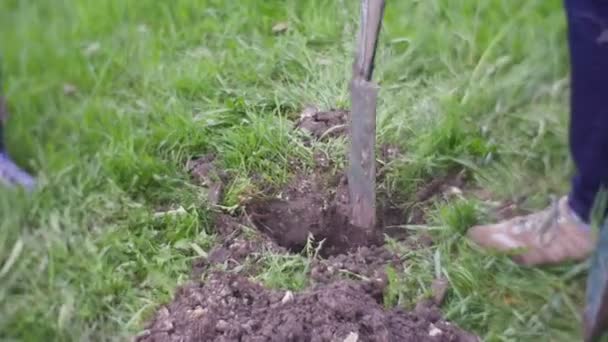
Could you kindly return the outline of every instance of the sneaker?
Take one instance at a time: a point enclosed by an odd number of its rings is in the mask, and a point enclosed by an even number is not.
[[[27,190],[31,190],[35,187],[35,182],[34,178],[24,171],[17,166],[5,153],[0,152],[0,183],[1,183],[7,186],[21,186]]]
[[[557,200],[550,207],[540,212],[518,217],[495,224],[475,226],[468,230],[467,236],[478,245],[487,249],[492,249],[502,252],[522,252],[512,255],[513,260],[521,265],[532,266],[557,264],[570,261],[581,261],[586,259],[594,250],[597,238],[589,226],[581,220],[569,207],[567,196]]]

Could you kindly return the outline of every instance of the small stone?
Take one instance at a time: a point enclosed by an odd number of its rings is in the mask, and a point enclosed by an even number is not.
[[[171,319],[169,310],[165,307],[159,310],[156,320],[160,323],[158,323],[157,326],[158,331],[166,332],[170,332],[173,331],[174,327],[172,322]]]
[[[216,327],[215,327],[217,331],[223,332],[228,330],[230,326],[229,327],[229,323],[224,320],[219,320],[216,325]]]
[[[453,186],[449,186],[446,192],[446,194],[449,196],[462,196],[463,192],[459,187]]]
[[[158,312],[157,317],[158,315],[158,319],[162,319],[164,320],[169,318],[170,317],[170,313],[167,307],[162,307]]]
[[[191,313],[192,318],[199,318],[205,314],[206,312],[207,311],[200,306],[198,306],[193,310],[192,309]]]
[[[146,329],[136,335],[134,339],[136,341],[144,340],[145,339],[152,335],[152,332],[148,329]]]
[[[88,57],[92,56],[100,51],[101,47],[101,44],[98,42],[93,42],[89,44],[84,48],[83,53]]]
[[[301,120],[313,118],[315,114],[320,110],[314,106],[310,105],[306,105],[299,115],[300,122]]]
[[[294,300],[294,296],[293,292],[287,290],[284,296],[281,301],[282,304],[286,304]]]
[[[438,328],[432,323],[431,322],[429,332],[429,336],[434,337],[439,336],[443,334],[443,331]]]
[[[185,214],[187,214],[187,211],[181,205],[179,208],[165,211],[159,212],[154,213],[154,218],[159,218],[167,216],[179,216]]]
[[[343,342],[358,342],[359,338],[358,334],[354,332],[351,332],[344,340]]]
[[[72,84],[66,83],[63,85],[63,89],[64,95],[69,96],[75,95],[77,92],[77,87]]]
[[[288,30],[289,26],[287,22],[277,22],[272,28],[272,32],[276,34],[285,32]]]

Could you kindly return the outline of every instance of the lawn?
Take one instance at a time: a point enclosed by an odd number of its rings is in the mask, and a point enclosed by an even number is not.
[[[279,187],[292,177],[291,160],[312,163],[313,152],[290,128],[304,106],[311,104],[324,108],[348,108],[350,75],[358,10],[355,0],[183,0],[167,1],[145,0],[4,0],[0,2],[0,40],[2,81],[12,115],[7,130],[9,151],[20,164],[37,174],[40,189],[29,195],[5,189],[0,191],[0,330],[1,340],[36,341],[125,340],[139,331],[158,306],[170,300],[176,287],[190,279],[192,261],[210,250],[217,241],[204,187],[193,182],[186,168],[187,160],[213,151],[230,177],[222,207],[238,211],[243,198],[262,191],[260,183]],[[403,153],[387,165],[387,176],[379,186],[399,199],[405,207],[415,202],[415,192],[425,183],[458,167],[471,174],[467,187],[483,189],[496,202],[522,199],[521,207],[529,211],[546,206],[550,196],[565,193],[572,169],[567,150],[568,70],[564,15],[558,1],[494,0],[388,1],[375,77],[381,85],[378,113],[378,141],[398,147]],[[426,224],[403,228],[433,234],[434,246],[409,252],[405,277],[391,289],[398,305],[409,306],[426,291],[436,273],[450,280],[450,291],[442,309],[448,319],[490,341],[571,341],[578,337],[586,264],[539,269],[521,269],[506,257],[481,253],[462,237],[469,225],[494,219],[489,203],[464,190],[464,195],[425,206]],[[276,258],[259,277],[275,287],[291,287],[298,270],[282,273],[281,262],[293,262],[291,258]],[[339,165],[344,163],[344,139],[319,143]],[[155,212],[182,206],[187,213],[161,220]],[[288,23],[287,32],[272,32],[276,23]]]

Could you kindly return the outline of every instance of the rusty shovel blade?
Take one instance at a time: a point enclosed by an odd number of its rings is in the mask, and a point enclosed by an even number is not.
[[[375,177],[376,111],[378,86],[371,82],[376,48],[384,10],[384,0],[362,0],[360,29],[358,37],[356,57],[353,69],[353,78],[351,84],[351,104],[350,131],[351,141],[349,158],[348,181],[351,203],[351,223],[355,226],[364,229],[371,235],[374,231],[376,221],[375,194]]]
[[[586,303],[583,319],[583,323],[584,341],[589,342],[598,341],[606,331],[608,327],[608,220],[600,230],[597,247],[591,259],[591,267],[589,271],[587,282]]]
[[[376,222],[375,193],[375,151],[376,107],[378,87],[374,83],[359,79],[354,79],[351,85],[351,137],[350,166],[348,176],[348,182],[352,207],[351,220],[353,225],[366,229],[373,230]]]

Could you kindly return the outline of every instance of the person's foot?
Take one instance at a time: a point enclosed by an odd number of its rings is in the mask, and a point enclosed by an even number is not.
[[[35,181],[34,178],[20,168],[10,159],[6,153],[0,151],[0,183],[9,186],[20,186],[28,190],[32,190],[35,185]]]
[[[567,198],[564,197],[550,207],[540,212],[518,217],[495,224],[475,226],[468,230],[467,236],[478,245],[484,248],[496,250],[502,252],[516,252],[512,257],[514,261],[520,264],[529,266],[555,264],[570,261],[581,261],[587,258],[595,249],[596,237],[589,226],[579,219],[577,215],[570,209]]]

